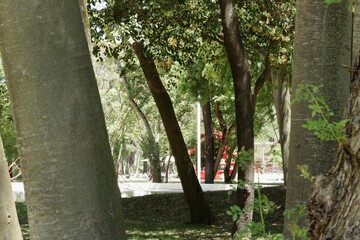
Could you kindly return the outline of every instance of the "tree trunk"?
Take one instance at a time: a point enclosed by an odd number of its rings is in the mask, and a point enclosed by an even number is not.
[[[238,186],[237,194],[239,207],[244,210],[243,215],[239,217],[234,226],[233,235],[247,224],[252,221],[253,210],[251,206],[254,200],[254,163],[253,154],[254,146],[253,123],[253,110],[251,90],[251,80],[249,64],[248,63],[245,49],[240,35],[235,6],[235,0],[220,0],[221,16],[223,25],[224,41],[228,59],[232,72],[235,96],[236,121],[237,133],[237,141],[239,152],[244,151],[252,155],[251,159],[243,160],[245,168],[239,168],[238,173],[238,179],[246,182],[240,189]]]
[[[169,176],[169,172],[171,160],[172,155],[171,150],[168,155],[165,159],[166,160],[167,158],[168,160],[168,162],[166,166],[165,181],[165,183],[168,183]],[[163,161],[165,162],[167,161]]]
[[[335,163],[328,174],[318,176],[315,183],[311,200],[309,204],[309,214],[310,224],[309,235],[314,239],[351,240],[356,239],[360,239],[360,163],[360,145],[359,143],[360,133],[359,129],[360,109],[359,103],[360,99],[360,55],[358,55],[353,69],[354,75],[351,84],[351,93],[345,108],[344,119],[350,119],[346,126],[345,130],[348,137],[346,144],[340,146]]]
[[[209,224],[213,221],[211,212],[199,182],[197,179],[192,163],[188,154],[186,146],[173,108],[171,100],[165,88],[162,83],[156,68],[154,61],[151,56],[145,54],[145,49],[140,45],[135,42],[132,46],[138,58],[150,90],[153,96],[163,122],[164,126],[175,161],[181,182],[190,211],[191,222],[196,223]]]
[[[236,147],[237,146],[231,146],[230,148],[228,157],[224,171],[224,182],[227,183],[232,183],[232,182],[234,179],[235,178],[238,167],[237,168],[237,163],[236,161],[233,167],[233,171],[230,173],[231,164],[233,156],[233,153]]]
[[[281,147],[282,161],[283,170],[284,178],[284,185],[287,186],[287,176],[289,160],[289,152],[290,130],[291,113],[290,98],[290,77],[288,73],[286,73],[284,69],[273,69],[272,76],[272,82],[276,87],[273,91],[273,99],[276,112],[277,119],[279,130],[279,142]]]
[[[84,31],[78,1],[64,1],[60,3],[54,0],[37,1],[1,0],[0,5],[0,44],[5,73],[7,79],[22,164],[28,211],[31,239],[70,239],[125,239],[120,192],[115,177],[115,173],[99,95]]]
[[[341,64],[350,65],[351,39],[351,12],[349,9],[350,1],[346,0],[342,0],[339,4],[327,4],[322,1],[296,1],[296,29],[292,87],[295,94],[297,86],[300,82],[312,83],[317,85],[323,84],[322,93],[326,101],[330,108],[335,114],[333,120],[337,120],[341,118],[342,113],[349,90],[349,75],[341,68]],[[318,139],[310,132],[305,130],[302,126],[307,118],[311,118],[311,113],[308,108],[306,103],[292,105],[291,113],[292,117],[291,122],[290,147],[288,177],[286,197],[286,209],[294,208],[298,204],[305,203],[309,200],[311,193],[311,183],[300,175],[297,165],[307,165],[312,176],[327,172],[330,168],[332,161],[336,155],[337,142],[333,141],[322,141]],[[285,219],[284,230],[285,234],[288,235],[288,226],[294,219]],[[300,226],[308,227],[307,218],[302,218],[299,222]]]
[[[8,171],[7,163],[3,146],[2,140],[0,135],[0,194],[0,239],[9,240],[21,240],[23,239],[19,223],[14,201],[9,172]]]
[[[119,62],[118,64],[118,69],[120,73],[120,77],[123,81],[124,84],[127,91],[127,96],[131,106],[135,111],[138,115],[144,124],[146,129],[147,135],[147,139],[149,143],[150,147],[149,147],[147,152],[145,153],[148,155],[150,164],[150,170],[152,181],[155,183],[162,183],[161,176],[160,158],[159,153],[159,147],[158,143],[155,138],[149,122],[145,114],[140,108],[133,97],[131,95],[130,90],[130,86],[125,75],[121,66]]]
[[[352,26],[352,58],[350,59],[354,60],[357,53],[358,49],[360,49],[360,1],[358,0],[354,3],[353,19]],[[353,66],[353,63],[352,64]]]
[[[233,123],[228,129],[222,115],[222,113],[220,110],[219,104],[217,103],[215,103],[214,111],[217,118],[219,122],[222,133],[223,134],[221,140],[220,138],[220,142],[216,156],[214,167],[214,174],[215,176],[217,172],[222,158],[223,158],[224,152],[227,145],[230,134],[232,134],[233,131],[236,127],[237,126]]]
[[[205,183],[214,183],[214,176],[215,178],[214,169],[214,138],[212,121],[211,110],[210,102],[209,100],[206,104],[202,105],[203,120],[204,124],[205,134]]]

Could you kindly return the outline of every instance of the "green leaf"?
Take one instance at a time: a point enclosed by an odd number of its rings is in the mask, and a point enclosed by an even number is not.
[[[232,221],[235,222],[238,218],[238,214],[234,214],[232,217]]]

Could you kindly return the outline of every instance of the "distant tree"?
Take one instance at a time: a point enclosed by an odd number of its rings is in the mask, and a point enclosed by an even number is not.
[[[187,201],[189,206],[191,219],[192,223],[199,223],[208,224],[212,223],[213,219],[210,209],[198,180],[195,174],[194,168],[190,159],[184,139],[175,114],[171,100],[160,78],[154,61],[144,47],[134,42],[133,47],[144,73],[147,83],[156,103],[159,112],[168,138],[172,153],[174,157],[178,172]]]
[[[21,1],[5,0],[0,2],[0,17],[1,21],[0,32],[0,48],[9,89],[16,129],[16,133],[23,165],[29,222],[32,239],[64,239],[125,239],[120,192],[116,180],[104,118],[83,26],[78,1],[63,2],[59,5],[57,1],[49,0],[40,4],[30,1]]]
[[[128,99],[131,106],[137,114],[145,126],[146,130],[146,138],[142,141],[144,148],[143,146],[143,151],[146,151],[145,154],[149,159],[150,165],[150,169],[151,177],[153,182],[158,183],[162,182],[161,175],[161,171],[159,151],[159,145],[151,126],[147,116],[146,115],[137,103],[131,93],[131,87],[129,83],[125,74],[125,71],[118,62],[118,69],[120,77],[121,78],[127,92]]]
[[[179,26],[184,25],[190,25],[178,19],[184,19],[184,14],[191,16],[191,9],[182,8],[184,12],[176,12],[176,17],[172,16],[174,6],[188,6],[188,4],[183,4],[176,1],[163,1],[145,2],[141,4],[135,1],[130,1],[118,0],[101,11],[90,11],[92,18],[94,37],[97,44],[94,49],[94,53],[101,57],[100,53],[104,52],[108,56],[118,57],[123,52],[128,52],[132,49],[135,53],[144,74],[147,84],[159,111],[177,168],[178,172],[184,191],[189,206],[191,221],[195,223],[201,223],[208,224],[212,222],[212,217],[211,212],[195,173],[191,160],[187,152],[187,148],[175,112],[171,99],[160,77],[156,62],[165,66],[171,65],[172,61],[171,55],[180,56],[176,50],[176,45],[181,44],[185,47],[187,47],[170,34],[177,32],[177,36],[182,36],[188,40],[191,34],[179,31]],[[166,26],[161,23],[157,24],[159,21],[163,22],[166,20],[168,24]],[[154,44],[159,42],[164,43],[163,47],[159,44]],[[197,6],[191,5],[192,9]],[[106,41],[101,41],[105,37]]]

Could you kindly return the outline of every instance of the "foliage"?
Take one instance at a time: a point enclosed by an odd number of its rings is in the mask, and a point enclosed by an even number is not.
[[[282,160],[281,149],[280,144],[276,144],[271,147],[271,153],[270,162],[275,165],[281,167],[282,167]]]
[[[179,74],[175,76],[173,83],[182,97],[186,92],[193,103],[200,92],[202,104],[210,98],[211,102],[220,104],[226,122],[230,124],[234,123],[234,98],[231,73],[225,52],[222,44],[220,14],[216,1],[191,0],[187,1],[162,1],[162,0],[139,3],[135,1],[117,0],[108,1],[91,0],[89,7],[103,1],[105,7],[100,8],[88,7],[91,18],[93,40],[95,44],[94,52],[101,59],[104,55],[117,57],[121,55],[126,59],[130,58],[131,54],[130,46],[132,42],[140,42],[157,62],[159,68],[166,69],[177,68]],[[294,26],[294,1],[279,2],[273,1],[239,1],[238,15],[241,21],[241,30],[249,56],[253,82],[260,76],[264,68],[265,55],[270,54],[271,64],[288,64],[292,58],[292,46]],[[271,104],[271,88],[267,87],[267,91],[261,91],[257,104],[257,112],[255,116],[255,134],[259,133],[265,121],[270,121],[275,116]],[[162,79],[166,81],[166,77],[161,73]],[[171,95],[173,100],[175,95]]]
[[[340,0],[322,0],[325,2],[323,3],[330,4],[339,3],[342,1]]]
[[[245,228],[240,230],[236,238],[237,239],[243,239],[250,234],[252,236],[257,239],[279,239],[277,240],[283,239],[282,235],[278,234],[272,235],[266,231],[265,219],[267,215],[273,213],[275,210],[275,203],[269,200],[267,196],[261,193],[261,187],[258,183],[257,190],[257,198],[255,198],[253,203],[249,207],[253,208],[255,213],[258,213],[260,216],[260,222],[253,221],[249,224],[247,224]],[[233,205],[226,211],[227,215],[231,217],[233,222],[234,222],[243,214],[243,210],[237,205]],[[237,191],[234,189],[228,192],[229,197],[233,191]],[[238,187],[242,187],[240,185],[245,184],[239,182]]]
[[[292,220],[291,224],[288,226],[290,230],[292,237],[294,240],[299,238],[300,239],[306,240],[310,239],[307,235],[308,230],[306,227],[302,227],[298,225],[300,218],[305,217],[307,213],[307,208],[306,204],[301,204],[297,205],[293,208],[289,209],[284,212],[285,217]]]
[[[298,165],[297,167],[300,171],[301,172],[300,176],[308,180],[312,183],[315,181],[315,177],[310,174],[308,165]]]
[[[15,131],[12,116],[9,97],[4,74],[3,68],[0,60],[0,127],[1,125],[0,131],[4,146],[6,156],[9,163],[13,162],[18,156],[18,151],[16,143]]]
[[[238,153],[237,160],[238,163],[240,168],[243,170],[244,170],[248,161],[253,161],[254,159],[254,152],[251,148],[251,150],[245,150],[244,146]]]
[[[302,125],[302,127],[311,131],[317,136],[320,140],[327,141],[335,140],[342,144],[346,142],[347,137],[344,131],[344,127],[349,120],[345,119],[338,122],[331,121],[334,114],[330,109],[326,103],[324,98],[321,94],[320,90],[322,86],[318,86],[302,83],[298,85],[296,96],[293,103],[306,102],[308,103],[308,107],[311,111],[311,118],[307,119],[305,124]]]

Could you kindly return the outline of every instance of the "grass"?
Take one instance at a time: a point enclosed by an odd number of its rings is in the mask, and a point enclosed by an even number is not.
[[[126,232],[127,238],[131,240],[150,239],[162,240],[163,239],[185,239],[189,240],[194,239],[230,239],[230,231],[232,224],[230,217],[226,215],[226,211],[231,204],[232,200],[227,197],[227,192],[206,192],[205,194],[213,213],[216,218],[216,222],[212,225],[193,225],[188,222],[190,218],[185,199],[183,193],[165,194],[151,195],[140,197],[136,197],[123,199]],[[261,190],[268,196],[268,198],[276,203],[278,209],[271,215],[266,218],[267,230],[274,234],[281,233],[282,231],[285,191],[283,187],[272,187]],[[23,203],[16,203],[20,223],[25,240],[29,240],[29,228],[27,218],[26,205]],[[253,219],[259,222],[260,216],[255,214]]]

